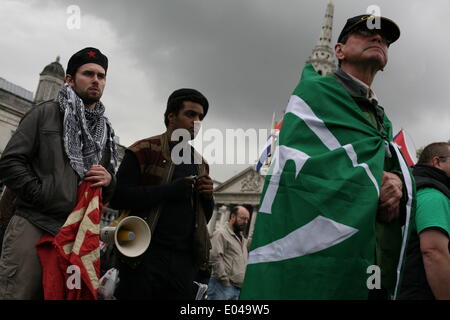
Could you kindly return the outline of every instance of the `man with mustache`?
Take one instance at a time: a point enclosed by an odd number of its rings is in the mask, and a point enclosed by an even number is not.
[[[119,274],[120,280],[115,295],[118,299],[194,299],[193,283],[197,273],[208,270],[209,251],[211,246],[207,229],[207,224],[212,215],[214,205],[213,196],[213,182],[209,175],[209,166],[188,142],[195,138],[199,124],[208,113],[209,103],[205,96],[195,89],[180,89],[173,92],[168,99],[164,120],[167,130],[163,134],[138,141],[127,149],[117,175],[117,187],[111,204],[113,208],[122,210],[121,216],[130,214],[142,217],[148,224],[152,233],[151,245],[141,257],[130,259],[119,255]]]
[[[388,128],[383,125],[385,114],[384,110],[378,103],[379,99],[371,88],[375,77],[378,71],[383,71],[388,61],[388,48],[400,37],[400,30],[394,21],[384,17],[375,17],[365,14],[348,19],[339,36],[335,49],[335,53],[339,63],[339,69],[333,74],[343,88],[347,91],[366,118],[377,130],[380,135],[387,137],[389,136]],[[382,288],[370,290],[369,299],[386,299],[393,291],[393,286],[395,282],[395,259],[386,258],[390,254],[383,254],[391,251],[395,251],[394,246],[395,240],[398,236],[398,232],[391,232],[402,217],[404,190],[401,171],[398,164],[391,155],[396,152],[387,148],[384,161],[384,168],[380,193],[376,227],[377,241],[376,263],[381,269]]]
[[[34,107],[24,116],[5,149],[0,160],[0,178],[9,189],[17,196],[15,212],[6,229],[0,261],[0,299],[43,299],[42,278],[42,270],[36,250],[36,244],[47,233],[56,235],[77,203],[77,188],[82,181],[91,181],[94,188],[102,188],[103,202],[108,202],[112,195],[115,185],[115,170],[117,163],[117,155],[113,128],[104,114],[105,108],[100,100],[105,86],[108,60],[97,48],[88,47],[77,52],[69,60],[66,73],[66,84],[61,88],[57,100],[44,102]]]

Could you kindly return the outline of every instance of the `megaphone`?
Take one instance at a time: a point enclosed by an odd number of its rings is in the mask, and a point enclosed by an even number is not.
[[[128,257],[135,257],[139,256],[145,252],[150,244],[151,236],[151,232],[149,226],[142,218],[135,216],[129,216],[120,221],[120,222],[117,226],[113,227],[108,226],[101,229],[100,234],[100,239],[104,242],[114,244],[121,254]]]

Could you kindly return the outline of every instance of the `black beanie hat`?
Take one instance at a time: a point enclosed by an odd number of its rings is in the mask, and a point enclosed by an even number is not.
[[[179,108],[181,102],[186,101],[190,101],[201,104],[203,108],[204,117],[208,111],[209,105],[208,101],[204,95],[195,89],[183,88],[174,91],[169,97],[167,103],[167,107],[164,116],[166,120],[169,113],[178,111],[177,108]]]
[[[108,58],[104,55],[97,49],[92,47],[88,47],[81,50],[76,53],[69,59],[66,74],[70,74],[71,76],[75,75],[78,68],[83,65],[89,63],[93,63],[97,64],[101,66],[105,69],[105,75],[108,67]]]

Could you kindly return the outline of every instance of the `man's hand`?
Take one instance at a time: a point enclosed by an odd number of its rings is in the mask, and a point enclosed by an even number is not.
[[[380,195],[378,211],[377,215],[377,219],[382,222],[389,222],[399,217],[400,205],[400,200],[403,194],[402,192],[403,184],[400,178],[395,174],[383,171],[382,185]]]
[[[179,178],[175,180],[170,184],[168,185],[170,196],[170,198],[175,199],[184,198],[189,199],[192,197],[194,186],[194,178],[192,177],[182,177],[184,178]]]
[[[201,195],[206,198],[211,198],[213,193],[213,182],[209,175],[205,173],[200,175],[199,175],[196,180],[195,186],[195,190]]]
[[[102,166],[100,165],[93,165],[85,175],[85,176],[84,180],[93,182],[94,183],[90,186],[93,187],[105,187],[109,186],[110,182],[111,182],[112,178],[111,174]]]

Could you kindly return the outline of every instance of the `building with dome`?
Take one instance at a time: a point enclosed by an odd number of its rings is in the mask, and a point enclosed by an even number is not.
[[[56,98],[60,88],[64,83],[65,73],[64,69],[59,61],[60,57],[58,56],[55,61],[46,66],[40,74],[39,84],[35,96],[34,103],[38,104],[38,103]]]

